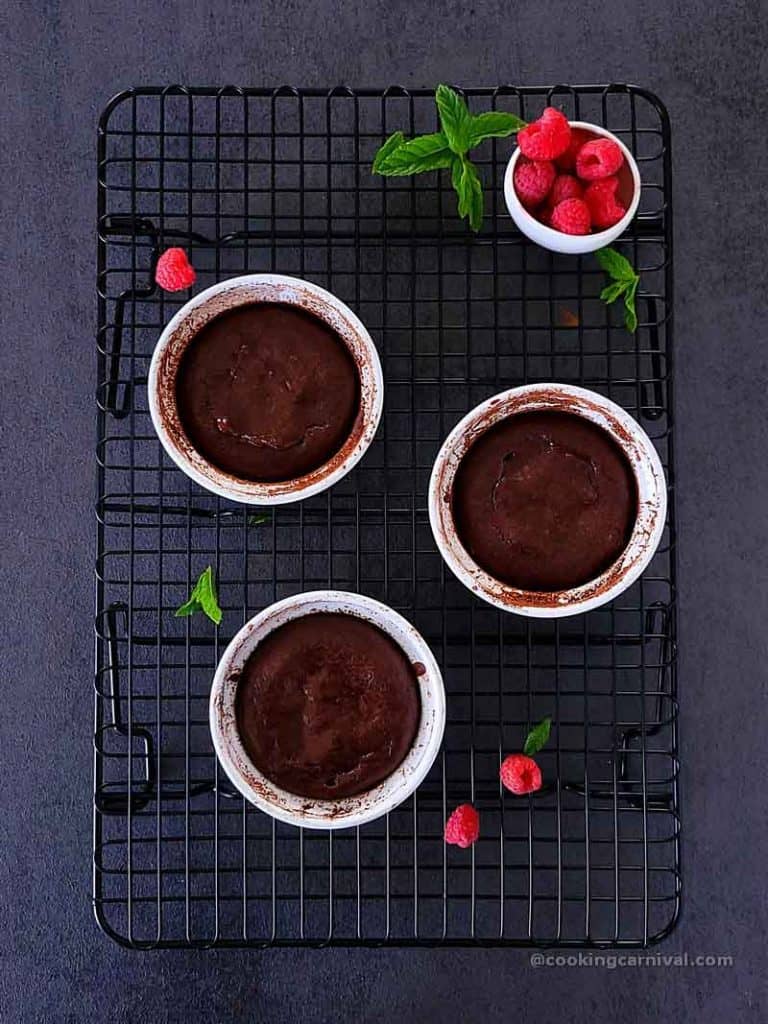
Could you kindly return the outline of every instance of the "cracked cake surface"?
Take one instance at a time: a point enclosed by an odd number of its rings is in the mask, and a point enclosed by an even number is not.
[[[628,543],[637,514],[637,490],[632,470],[620,447],[606,431],[582,417],[568,413],[542,411],[511,416],[484,433],[465,454],[457,471],[453,495],[453,512],[459,539],[477,564],[496,579],[522,589],[537,591],[556,591],[574,588],[594,579],[617,559]]]
[[[220,313],[200,330],[182,357],[176,383],[176,397],[180,420],[191,443],[210,463],[237,477],[261,481],[293,480],[323,465],[339,450],[351,432],[360,404],[359,374],[349,350],[332,328],[315,316],[285,304],[254,303]]]

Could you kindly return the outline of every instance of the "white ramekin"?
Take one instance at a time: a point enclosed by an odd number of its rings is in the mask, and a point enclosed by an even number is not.
[[[352,593],[326,590],[300,594],[273,604],[246,623],[227,647],[216,670],[210,697],[210,727],[217,756],[228,777],[246,799],[274,818],[297,826],[318,829],[338,829],[361,825],[388,813],[405,800],[421,783],[431,768],[441,745],[445,724],[445,696],[441,673],[431,650],[416,629],[404,618],[386,605],[367,597]],[[414,666],[419,687],[421,714],[418,730],[411,750],[395,772],[369,792],[335,801],[314,800],[287,792],[266,778],[251,762],[241,742],[236,723],[235,698],[241,671],[250,654],[267,635],[291,620],[318,612],[348,614],[372,623],[393,639]]]
[[[656,551],[665,526],[667,495],[663,467],[651,440],[634,419],[618,405],[596,392],[565,384],[545,383],[518,387],[496,395],[471,410],[450,433],[439,452],[432,471],[429,488],[429,514],[433,534],[443,557],[452,572],[474,593],[499,609],[534,618],[557,618],[586,612],[614,599],[641,575]],[[581,416],[604,429],[621,448],[632,468],[638,492],[638,515],[628,545],[618,559],[596,579],[575,588],[551,592],[542,592],[519,589],[496,579],[477,565],[459,540],[452,514],[453,485],[461,459],[480,436],[500,421],[513,415],[543,410],[565,412]]]
[[[275,505],[307,498],[334,485],[356,465],[372,442],[380,420],[383,406],[383,378],[378,354],[369,333],[355,314],[335,296],[315,284],[299,279],[275,274],[256,274],[237,277],[214,285],[195,296],[178,311],[163,330],[153,353],[148,376],[148,399],[153,425],[167,453],[183,472],[202,487],[230,500],[256,505]],[[182,355],[197,333],[215,316],[239,306],[258,302],[286,304],[300,308],[326,322],[347,345],[354,360],[360,377],[360,411],[351,433],[340,449],[322,466],[294,480],[271,482],[258,482],[236,477],[210,464],[191,444],[181,424],[177,409],[175,383]]]
[[[631,173],[634,185],[633,198],[623,218],[610,228],[586,235],[568,235],[539,222],[521,203],[514,186],[514,170],[522,151],[516,147],[508,163],[504,179],[504,195],[509,212],[517,227],[530,239],[544,248],[558,253],[571,254],[581,254],[590,253],[609,245],[624,232],[634,217],[640,201],[641,181],[636,161],[626,145],[615,135],[601,126],[582,121],[570,121],[570,126],[588,131],[613,141],[620,147]]]

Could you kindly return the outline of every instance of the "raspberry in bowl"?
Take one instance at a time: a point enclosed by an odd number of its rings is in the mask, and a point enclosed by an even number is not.
[[[541,117],[518,133],[518,145],[507,166],[504,183],[505,199],[511,216],[523,234],[546,249],[567,254],[581,254],[595,251],[609,245],[627,228],[638,208],[641,188],[639,169],[630,151],[620,139],[602,127],[587,122],[571,121],[553,107],[547,107]]]

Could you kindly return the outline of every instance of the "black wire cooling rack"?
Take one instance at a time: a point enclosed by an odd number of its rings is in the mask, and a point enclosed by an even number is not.
[[[659,939],[675,926],[680,901],[672,442],[670,134],[666,112],[655,96],[633,86],[467,89],[472,109],[509,109],[530,120],[550,101],[571,117],[604,124],[622,137],[637,157],[644,183],[639,215],[619,246],[642,272],[636,336],[597,298],[604,281],[594,259],[553,256],[522,239],[505,211],[501,185],[511,141],[486,142],[477,152],[487,196],[485,225],[476,237],[459,220],[446,176],[385,180],[370,173],[371,158],[387,133],[435,130],[435,103],[427,90],[137,88],[115,97],[101,117],[98,140],[98,540],[95,703],[94,905],[98,922],[113,938],[132,947],[330,944],[642,946]],[[254,523],[251,510],[217,499],[188,481],[167,458],[152,430],[146,395],[147,364],[162,327],[188,296],[163,294],[152,282],[156,256],[168,245],[186,246],[199,275],[196,290],[242,272],[275,271],[314,280],[352,305],[378,344],[386,377],[385,413],[375,444],[355,471],[331,491]],[[243,622],[272,601],[299,591],[327,587],[356,590],[387,602],[410,619],[429,641],[444,671],[449,714],[443,752],[416,795],[382,821],[336,833],[303,831],[274,822],[242,800],[219,769],[208,732],[207,699],[218,655]],[[659,552],[642,579],[607,607],[567,620],[531,621],[498,612],[472,597],[446,570],[431,537],[426,508],[427,477],[441,441],[467,409],[503,388],[544,379],[578,383],[607,394],[636,416],[657,445],[670,485],[670,520]],[[554,720],[552,739],[540,758],[546,787],[531,798],[515,798],[499,786],[502,755],[519,748],[528,725],[546,715]],[[223,625],[173,617],[199,571],[213,564],[224,614]],[[441,836],[448,809],[471,799],[482,813],[482,839],[469,851],[446,847]]]

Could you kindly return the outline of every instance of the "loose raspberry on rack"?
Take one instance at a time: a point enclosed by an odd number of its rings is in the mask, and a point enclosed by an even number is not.
[[[577,156],[582,146],[593,138],[585,129],[571,127],[571,140],[568,149],[559,157],[555,161],[558,169],[565,171],[575,171]]]
[[[533,759],[523,754],[514,754],[506,757],[502,763],[500,770],[500,778],[504,787],[516,795],[524,795],[539,790],[542,785],[542,775],[539,767]]]
[[[548,161],[525,161],[519,160],[514,170],[514,182],[515,190],[522,204],[529,208],[535,207],[547,197],[556,177],[554,165]]]
[[[551,227],[563,233],[573,235],[584,235],[590,233],[591,225],[591,218],[589,208],[583,199],[574,198],[565,200],[557,205],[553,210],[550,220]]]
[[[171,292],[183,290],[193,285],[196,279],[196,273],[190,262],[184,249],[176,247],[171,247],[163,252],[159,258],[155,273],[155,280],[158,285],[165,290]]]
[[[553,160],[562,155],[569,148],[571,137],[571,130],[567,118],[559,111],[552,107],[546,108],[541,117],[518,132],[517,141],[520,149],[525,156],[532,160]]]
[[[576,173],[581,179],[591,181],[605,178],[614,174],[618,171],[624,160],[623,154],[619,146],[612,139],[600,138],[585,143],[578,152],[576,160]]]
[[[480,823],[479,814],[471,804],[460,804],[452,813],[445,824],[444,838],[446,843],[456,845],[462,848],[467,848],[479,839]]]
[[[619,183],[618,177],[612,176],[591,182],[587,187],[584,194],[584,199],[588,207],[593,227],[600,229],[607,229],[620,221],[626,212],[626,208],[616,199],[616,193]]]

